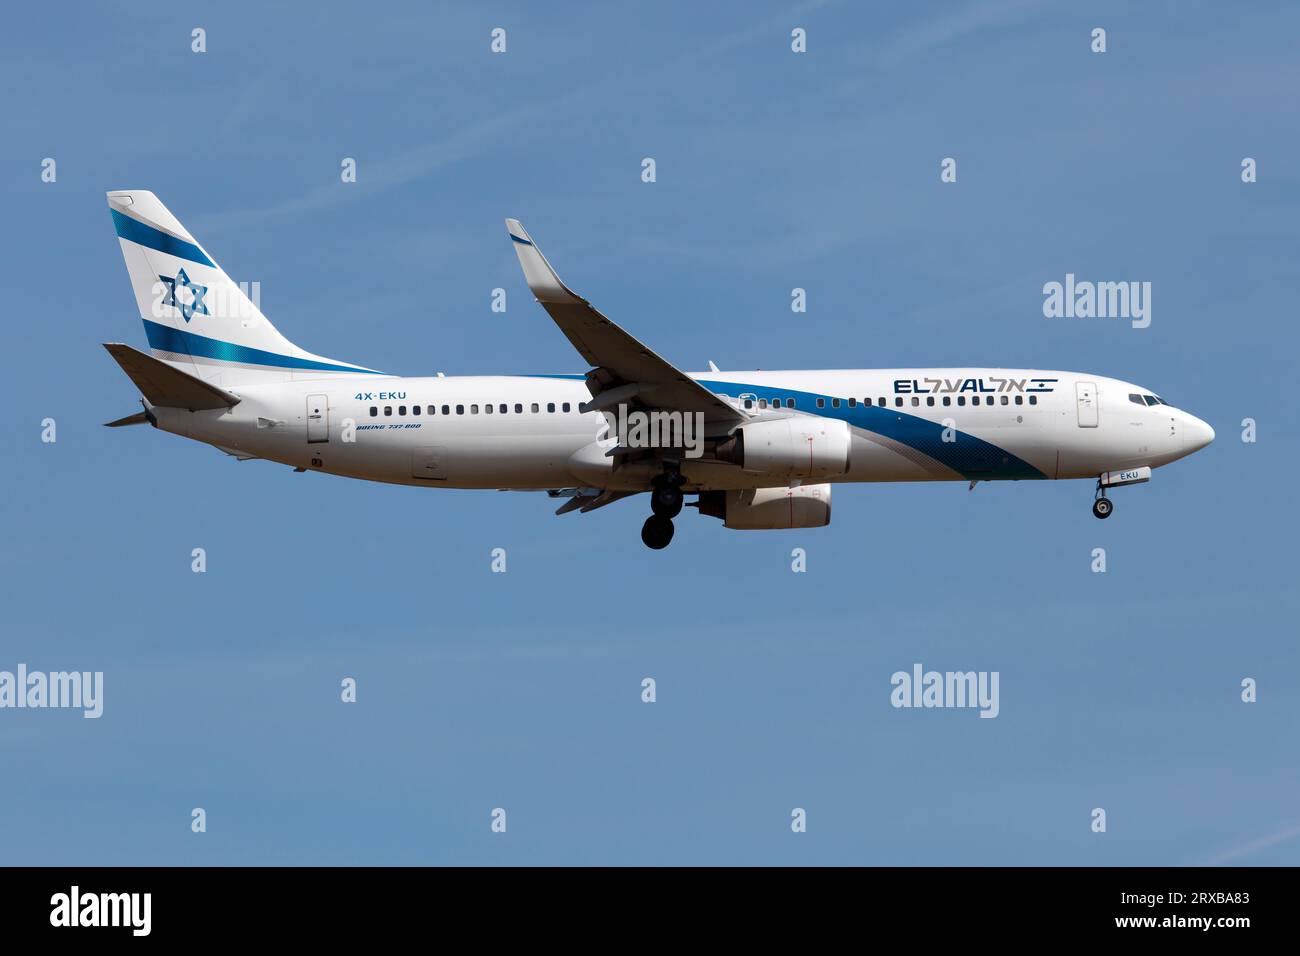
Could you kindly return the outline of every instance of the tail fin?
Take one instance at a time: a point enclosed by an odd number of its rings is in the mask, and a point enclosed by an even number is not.
[[[235,284],[152,192],[137,190],[108,192],[109,206],[153,356],[213,385],[233,385],[382,372],[316,355],[298,348],[275,329],[239,285]]]

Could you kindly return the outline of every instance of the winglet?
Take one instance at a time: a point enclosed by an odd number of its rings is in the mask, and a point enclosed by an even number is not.
[[[505,219],[507,228],[529,287],[538,301],[544,303],[580,303],[585,301],[568,289],[562,282],[520,222],[514,219]]]

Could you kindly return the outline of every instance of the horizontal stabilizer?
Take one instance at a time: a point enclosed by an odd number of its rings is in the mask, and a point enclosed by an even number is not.
[[[106,427],[118,427],[143,424],[148,424],[148,418],[145,412],[140,412],[116,420],[105,424]]]
[[[226,391],[203,381],[169,364],[121,343],[105,343],[104,347],[136,385],[151,406],[185,408],[191,410],[226,408],[239,404],[240,399]],[[129,424],[126,419],[117,424]]]

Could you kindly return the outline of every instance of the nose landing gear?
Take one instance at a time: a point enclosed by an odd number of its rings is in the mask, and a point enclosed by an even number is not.
[[[652,481],[651,502],[652,515],[646,520],[641,533],[642,541],[649,547],[656,550],[664,549],[671,541],[674,534],[673,518],[680,514],[684,501],[682,486],[685,480],[674,467]]]
[[[1094,503],[1092,507],[1092,511],[1095,517],[1099,519],[1104,519],[1110,516],[1113,511],[1113,503],[1104,494],[1104,489],[1099,479],[1096,489]]]

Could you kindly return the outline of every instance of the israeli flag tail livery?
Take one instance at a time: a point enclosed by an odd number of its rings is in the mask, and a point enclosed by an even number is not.
[[[218,386],[336,377],[340,375],[375,374],[374,370],[305,352],[280,334],[258,308],[260,285],[232,281],[207,251],[151,191],[119,189],[106,195],[152,355],[202,380]]]

